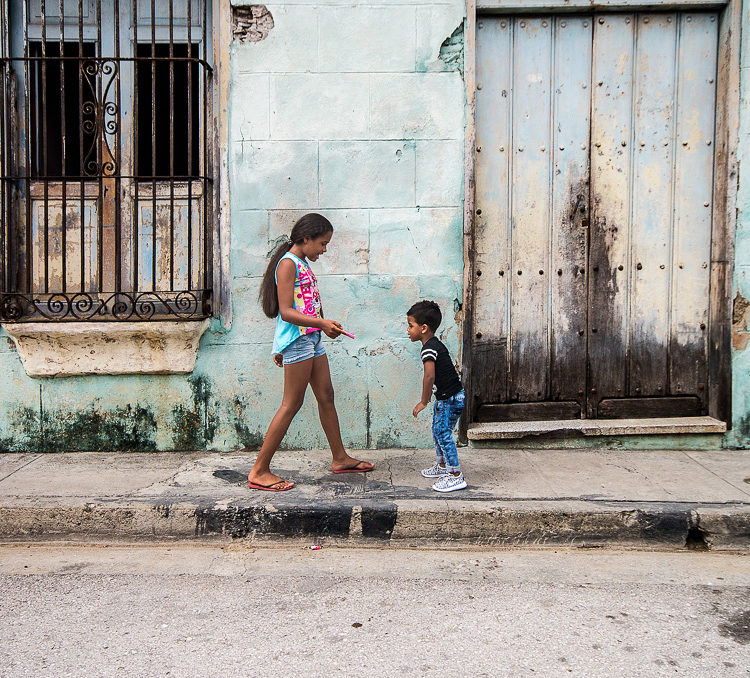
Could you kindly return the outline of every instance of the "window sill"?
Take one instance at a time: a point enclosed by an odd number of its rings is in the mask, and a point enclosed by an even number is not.
[[[199,321],[136,322],[33,323],[2,324],[3,328],[15,343],[26,373],[32,377],[58,377],[99,374],[168,374],[191,373],[194,368],[199,340],[210,324],[208,319]]]

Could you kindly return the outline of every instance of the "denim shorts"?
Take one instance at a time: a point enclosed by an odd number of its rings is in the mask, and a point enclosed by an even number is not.
[[[322,331],[316,331],[301,336],[285,349],[281,353],[284,365],[292,364],[324,355],[326,352],[322,342]]]

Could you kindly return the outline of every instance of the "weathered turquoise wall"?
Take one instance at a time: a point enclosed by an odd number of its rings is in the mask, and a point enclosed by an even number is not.
[[[264,317],[257,302],[258,286],[269,254],[298,217],[308,211],[323,212],[334,224],[335,234],[328,252],[315,266],[327,317],[339,320],[358,337],[327,342],[344,441],[351,448],[430,445],[428,412],[415,422],[410,411],[419,398],[421,382],[419,347],[411,344],[405,334],[405,312],[415,300],[434,298],[445,312],[441,335],[455,355],[459,349],[455,313],[461,302],[464,105],[462,46],[463,2],[428,3],[396,2],[347,6],[310,1],[268,6],[275,24],[265,40],[231,44],[229,139],[232,323],[228,330],[215,320],[201,342],[193,376],[94,377],[41,380],[27,378],[10,341],[0,337],[0,378],[5,397],[0,413],[0,450],[257,448],[282,395],[282,371],[272,364],[270,351],[274,322]],[[283,443],[292,448],[326,447],[311,393]]]
[[[455,311],[461,302],[464,96],[460,65],[450,37],[463,21],[463,3],[419,5],[409,2],[348,6],[309,3],[268,6],[276,25],[261,42],[233,43],[230,106],[230,136],[233,323],[229,333],[208,340],[239,361],[248,375],[239,392],[250,426],[260,433],[280,401],[281,371],[271,365],[269,352],[274,324],[262,315],[255,299],[267,256],[300,215],[315,210],[329,217],[336,230],[329,251],[316,265],[326,316],[339,320],[358,338],[327,341],[345,444],[355,447],[427,445],[427,416],[415,423],[409,413],[419,397],[419,353],[405,335],[405,312],[416,299],[434,298],[446,314],[441,334],[455,352],[458,347]],[[310,395],[304,410],[292,425],[285,444],[295,447],[325,446]],[[227,383],[224,387],[237,393],[237,386]]]

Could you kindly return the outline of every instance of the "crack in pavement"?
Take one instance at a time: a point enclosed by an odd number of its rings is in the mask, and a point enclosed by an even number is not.
[[[393,482],[393,473],[390,459],[386,459],[386,463],[389,476],[389,483],[393,491],[395,492],[396,490],[395,486]]]
[[[714,471],[706,466],[701,462],[690,455],[687,451],[683,451],[683,454],[689,458],[692,461],[697,464],[716,477],[723,481],[731,487],[735,488],[743,494],[750,496],[750,492],[749,492],[743,488],[736,485],[725,478],[719,475]]]
[[[26,468],[33,463],[44,456],[40,454],[36,456],[29,461],[18,468],[15,469],[8,474],[2,478],[0,478],[0,482],[2,482],[16,473]]]

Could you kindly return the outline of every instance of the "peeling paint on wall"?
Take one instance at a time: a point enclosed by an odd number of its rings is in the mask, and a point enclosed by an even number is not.
[[[750,332],[748,332],[748,327],[750,320],[750,302],[738,291],[733,302],[732,339],[732,345],[735,350],[746,350],[750,341]]]
[[[445,65],[445,70],[454,71],[459,71],[463,78],[463,67],[464,61],[463,57],[464,41],[464,26],[462,22],[453,32],[450,36],[445,39],[440,47],[439,58]]]
[[[274,21],[271,13],[265,5],[254,5],[246,7],[233,7],[233,35],[234,39],[242,43],[247,41],[252,42],[259,42],[265,39],[274,27]]]

